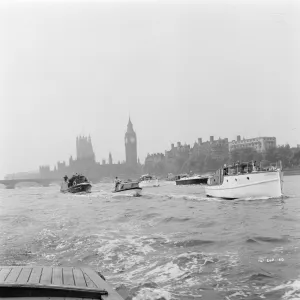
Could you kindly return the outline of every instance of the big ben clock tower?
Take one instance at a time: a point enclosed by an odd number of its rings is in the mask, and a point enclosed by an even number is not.
[[[125,143],[126,159],[126,163],[129,167],[136,168],[137,166],[137,145],[136,134],[133,129],[133,126],[129,116],[129,119],[127,127],[127,131],[125,134]]]

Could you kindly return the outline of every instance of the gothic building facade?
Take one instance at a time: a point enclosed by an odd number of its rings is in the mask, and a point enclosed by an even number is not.
[[[95,160],[95,156],[90,136],[88,138],[83,136],[80,136],[76,138],[76,149],[77,159],[88,159]]]
[[[75,173],[81,173],[83,174],[93,181],[97,181],[104,177],[108,177],[111,178],[117,176],[121,178],[136,177],[140,175],[141,171],[141,167],[137,159],[137,142],[136,133],[134,132],[132,123],[129,117],[127,128],[125,135],[125,147],[126,161],[122,163],[113,163],[112,153],[109,153],[108,160],[108,164],[104,158],[101,165],[98,161],[97,163],[93,147],[91,137],[80,136],[76,138],[76,160],[71,156],[69,159],[69,165],[64,162],[58,162],[52,171],[49,166],[40,166],[39,173],[41,178],[62,178],[64,175],[71,176]]]

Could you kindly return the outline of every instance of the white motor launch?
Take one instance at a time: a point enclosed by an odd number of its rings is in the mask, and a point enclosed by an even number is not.
[[[224,198],[226,199],[249,198],[275,198],[283,196],[283,175],[281,169],[281,162],[275,166],[265,167],[257,166],[252,162],[248,163],[240,163],[225,167],[217,170],[215,174],[208,179],[208,184],[205,188],[206,195],[210,197]]]
[[[142,187],[158,187],[159,185],[159,180],[153,176],[152,176],[148,174],[144,174],[146,175],[142,175],[139,180],[139,186]]]

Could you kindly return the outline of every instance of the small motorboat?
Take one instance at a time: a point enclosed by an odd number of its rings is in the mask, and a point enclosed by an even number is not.
[[[153,176],[152,176],[148,174],[144,174],[146,175],[142,175],[139,180],[139,185],[141,188],[146,187],[158,187],[159,185],[159,180]]]
[[[177,180],[176,181],[176,185],[190,185],[203,184],[207,184],[208,178],[208,176],[195,175],[193,176],[189,176],[191,177],[184,176]]]
[[[252,162],[246,163],[237,163],[233,165],[226,166],[218,170],[208,179],[208,183],[205,187],[206,196],[226,199],[255,198],[278,198],[283,196],[283,176],[281,162],[275,166],[263,167]]]
[[[123,300],[122,296],[108,284],[101,273],[88,268],[80,268],[52,266],[0,266],[0,298],[37,299],[35,300],[46,299],[90,299]]]
[[[77,175],[73,175],[69,180],[67,176],[64,177],[64,181],[62,182],[60,191],[64,193],[90,193],[91,191],[92,186],[91,184],[85,176],[79,174],[75,174]]]
[[[131,182],[125,181],[127,182],[118,182],[115,187],[115,190],[111,191],[114,193],[121,193],[123,192],[125,194],[129,192],[130,193],[132,193],[132,191],[135,196],[141,195],[142,189],[139,185],[139,182]]]

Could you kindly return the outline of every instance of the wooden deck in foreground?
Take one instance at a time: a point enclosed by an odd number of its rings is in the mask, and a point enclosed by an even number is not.
[[[22,298],[47,299],[92,299],[115,300],[123,300],[123,298],[111,287],[94,271],[88,268],[57,267],[39,266],[0,266],[0,299],[18,299]]]

